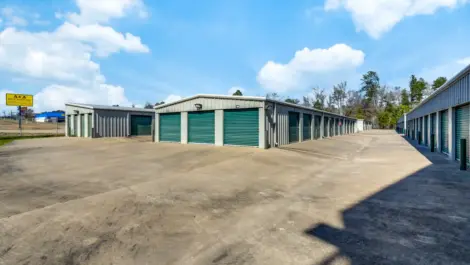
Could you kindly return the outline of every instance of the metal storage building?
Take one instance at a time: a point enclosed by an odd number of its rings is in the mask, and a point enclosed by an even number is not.
[[[315,109],[273,100],[262,97],[207,95],[198,95],[178,101],[161,105],[155,107],[156,114],[155,123],[155,142],[201,143],[218,145],[251,146],[262,148],[266,148],[286,145],[290,143],[356,132],[356,119],[351,118]]]
[[[419,144],[429,147],[433,144],[439,152],[443,153],[452,159],[460,160],[460,152],[461,148],[466,148],[467,161],[469,161],[470,117],[470,65],[469,65],[437,90],[407,114],[399,119],[397,127],[402,129],[407,137],[412,140],[416,140]],[[466,146],[461,146],[461,139],[467,139]]]
[[[124,107],[115,107],[99,105],[68,103],[66,106],[66,136],[75,137],[87,137],[91,138],[110,137],[123,137],[145,135],[152,135],[152,131],[155,115],[154,109],[147,109]]]

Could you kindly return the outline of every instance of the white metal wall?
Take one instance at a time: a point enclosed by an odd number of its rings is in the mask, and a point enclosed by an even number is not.
[[[263,101],[255,100],[235,99],[237,98],[235,96],[234,99],[228,99],[206,98],[197,98],[176,104],[161,108],[156,110],[157,113],[185,112],[193,111],[197,111],[195,104],[201,104],[202,108],[201,111],[208,110],[234,109],[241,108],[261,108],[265,105]]]

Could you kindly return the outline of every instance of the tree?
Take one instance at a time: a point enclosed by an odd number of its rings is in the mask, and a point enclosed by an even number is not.
[[[155,106],[161,105],[166,103],[163,101],[155,103],[154,107]]]
[[[117,105],[111,105],[114,107],[119,107],[119,105],[115,104]]]
[[[377,73],[373,71],[369,71],[365,74],[364,74],[361,80],[362,84],[361,90],[365,95],[365,99],[368,104],[373,106],[377,106],[377,101],[378,91],[380,87],[380,80]]]
[[[303,96],[302,106],[308,107],[312,107],[314,102],[313,101],[309,96]]]
[[[402,89],[401,94],[401,105],[406,106],[411,106],[410,97],[410,96],[407,90],[406,89]]]
[[[234,92],[233,95],[234,96],[243,96],[242,92],[240,90],[236,90],[235,94]]]
[[[268,93],[266,96],[266,98],[274,100],[280,100],[280,98],[278,94],[274,92],[272,93]]]
[[[347,82],[342,82],[339,84],[334,86],[333,89],[333,93],[332,98],[334,102],[337,106],[339,111],[339,114],[343,115],[344,112],[343,109],[347,95],[346,90],[347,86]]]
[[[326,97],[325,93],[323,89],[315,88],[312,89],[315,99],[313,104],[313,108],[320,110],[324,110]]]
[[[414,106],[415,105],[419,104],[423,99],[424,93],[428,86],[427,82],[422,78],[417,79],[415,75],[411,75],[409,84],[410,92],[410,96],[411,102]]]
[[[300,102],[300,100],[291,98],[287,98],[285,101],[285,102],[295,104],[299,104]]]
[[[432,86],[432,90],[434,91],[436,90],[447,82],[447,78],[445,77],[438,77],[438,78],[434,80]]]
[[[154,105],[153,106],[150,102],[146,102],[144,108],[147,109],[153,109]]]
[[[133,105],[130,107],[135,108],[135,104],[131,104]]]

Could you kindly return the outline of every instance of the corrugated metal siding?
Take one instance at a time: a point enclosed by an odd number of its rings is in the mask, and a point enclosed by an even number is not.
[[[95,137],[127,137],[130,133],[129,123],[130,121],[129,119],[131,115],[135,115],[150,116],[154,119],[154,114],[146,112],[135,112],[121,111],[99,110],[95,110]]]
[[[237,99],[226,99],[204,98],[197,98],[159,109],[156,109],[156,113],[180,112],[187,111],[197,111],[195,104],[202,104],[202,111],[207,110],[232,109],[241,108],[260,108],[264,107],[264,102],[262,101],[249,100]]]
[[[425,115],[443,110],[455,106],[463,104],[470,101],[470,76],[468,73],[465,75],[447,89],[437,95],[429,101],[423,105],[407,114],[407,119],[412,119],[420,117]]]

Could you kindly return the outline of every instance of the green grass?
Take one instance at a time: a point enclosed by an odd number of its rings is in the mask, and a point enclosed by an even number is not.
[[[12,135],[4,136],[0,136],[0,146],[10,143],[16,140],[33,139],[37,138],[41,138],[60,137],[64,135],[48,134],[44,134],[46,135],[31,135],[21,136],[15,135],[17,136]]]

